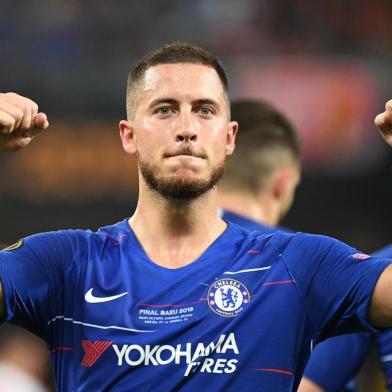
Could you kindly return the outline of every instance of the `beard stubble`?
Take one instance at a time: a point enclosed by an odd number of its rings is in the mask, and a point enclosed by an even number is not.
[[[223,177],[225,165],[225,159],[213,168],[208,178],[194,179],[187,177],[176,178],[176,176],[159,176],[159,167],[152,165],[146,161],[138,154],[137,159],[141,174],[149,187],[164,197],[168,199],[183,201],[194,199],[202,195],[214,187],[221,179]]]

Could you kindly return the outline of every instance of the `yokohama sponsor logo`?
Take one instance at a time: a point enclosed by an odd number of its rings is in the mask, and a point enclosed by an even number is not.
[[[117,357],[117,366],[163,366],[172,363],[179,365],[185,365],[184,372],[184,376],[186,377],[195,372],[218,373],[233,373],[237,369],[238,357],[240,353],[235,337],[234,332],[227,335],[221,334],[218,340],[206,344],[202,342],[178,344],[174,346],[170,345],[151,345],[125,344],[121,345],[113,344],[109,341],[96,341],[82,340],[82,346],[85,353],[81,363],[83,367],[92,367],[107,349],[111,346]],[[220,354],[230,354],[231,358],[215,358]],[[215,353],[214,357],[210,356]]]
[[[239,350],[236,341],[234,333],[230,333],[228,336],[222,334],[217,341],[206,344],[200,342],[195,344],[191,343],[179,344],[175,346],[169,345],[148,345],[142,346],[135,344],[125,344],[120,346],[115,344],[112,346],[117,356],[117,365],[122,366],[126,365],[131,366],[151,366],[168,365],[169,363],[182,364],[186,365],[184,377],[196,372],[221,373],[231,373],[235,371],[238,360],[233,358],[231,359],[222,358],[214,359],[208,356],[213,353],[218,354],[226,354],[239,355]]]
[[[93,342],[88,340],[82,340],[81,343],[85,354],[82,360],[81,365],[84,367],[92,367],[101,356],[108,348],[112,343],[111,341],[97,341]]]

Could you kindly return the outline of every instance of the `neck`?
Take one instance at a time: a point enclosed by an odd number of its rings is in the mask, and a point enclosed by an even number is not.
[[[148,187],[142,180],[139,186],[139,200],[134,215],[130,218],[129,223],[150,259],[160,265],[170,268],[178,268],[190,263],[199,257],[206,249],[226,229],[226,223],[217,215],[217,192],[215,188],[192,200],[181,201],[168,199]]]
[[[259,223],[271,226],[276,226],[278,223],[280,215],[278,204],[272,196],[267,193],[256,195],[250,192],[234,191],[219,191],[218,203],[221,208],[226,209],[235,213],[242,215]]]

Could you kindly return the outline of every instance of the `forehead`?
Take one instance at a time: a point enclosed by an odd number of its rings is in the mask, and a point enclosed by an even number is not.
[[[177,64],[162,64],[151,67],[146,71],[144,79],[144,84],[141,90],[142,99],[150,100],[155,99],[161,96],[163,97],[179,99],[185,98],[190,99],[201,99],[210,98],[219,101],[224,101],[224,91],[223,86],[216,71],[212,68],[205,65],[197,64],[179,63]]]

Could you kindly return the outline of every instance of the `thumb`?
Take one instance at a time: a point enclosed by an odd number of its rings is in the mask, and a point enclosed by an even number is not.
[[[47,117],[45,113],[39,112],[34,118],[34,126],[41,129],[45,129],[48,128],[49,124]]]

